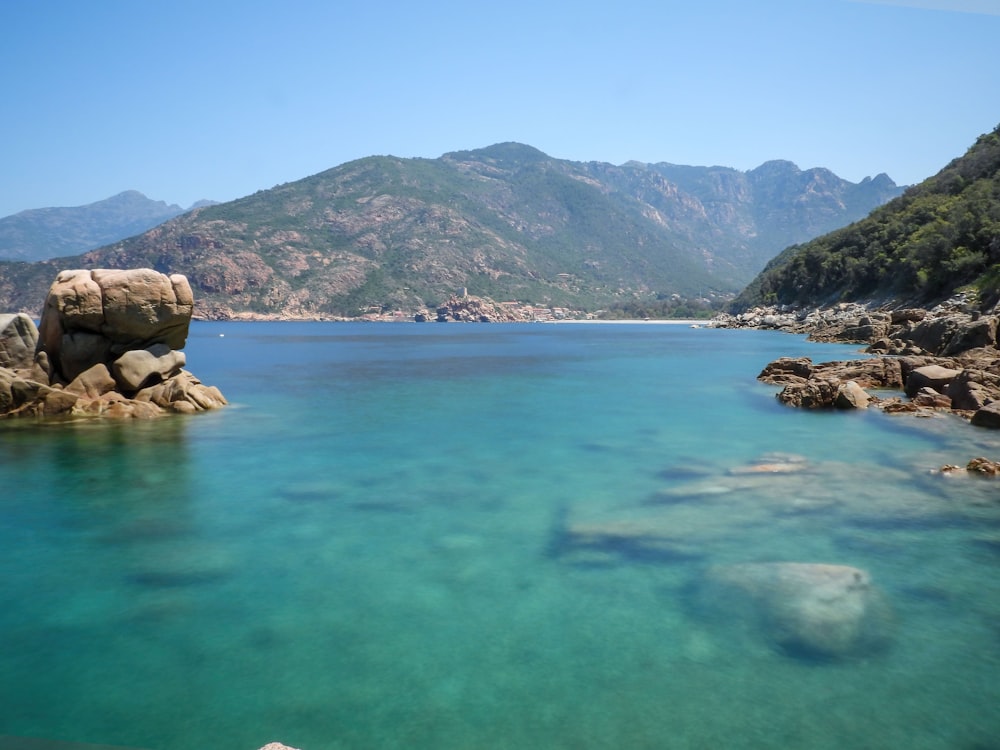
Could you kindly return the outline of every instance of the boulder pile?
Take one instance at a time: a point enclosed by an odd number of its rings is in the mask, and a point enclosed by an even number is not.
[[[808,408],[866,408],[871,405],[887,411],[929,415],[937,411],[951,411],[970,419],[973,425],[1000,428],[1000,308],[984,313],[964,298],[959,297],[929,310],[920,308],[878,309],[855,303],[842,303],[829,308],[796,311],[785,308],[760,308],[738,315],[723,315],[712,321],[715,328],[766,328],[806,334],[814,341],[867,344],[868,359],[815,364],[808,358],[782,358],[767,365],[758,376],[761,381],[784,386],[777,398],[786,405]],[[887,391],[902,392],[908,400]]]
[[[929,309],[913,307],[882,308],[873,304],[843,303],[809,310],[778,306],[756,308],[736,315],[720,314],[712,320],[711,327],[771,329],[808,335],[812,341],[867,344],[872,352],[894,355],[924,355],[949,357],[980,348],[997,348],[999,309],[988,312],[980,311],[971,300],[962,295]]]
[[[875,356],[869,359],[813,363],[810,358],[780,358],[768,364],[757,377],[760,381],[784,386],[776,398],[786,405],[807,408],[866,408],[873,405],[888,412],[905,412],[925,415],[941,410],[953,412],[968,418],[977,426],[1000,427],[1000,359],[967,357],[947,358],[920,356]],[[897,392],[902,392],[909,400],[905,402]]]
[[[30,317],[23,313],[0,315],[0,416],[99,416],[119,418],[147,418],[169,413],[191,413],[220,407],[228,403],[217,388],[204,385],[184,368],[187,356],[183,353],[193,309],[193,297],[186,277],[176,274],[169,276],[150,269],[112,270],[63,270],[49,289],[38,328]]]

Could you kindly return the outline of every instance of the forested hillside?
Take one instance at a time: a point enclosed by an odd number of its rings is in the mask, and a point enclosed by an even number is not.
[[[977,293],[984,304],[993,305],[1000,296],[1000,126],[979,138],[966,154],[952,161],[936,175],[911,188],[864,219],[802,245],[791,246],[774,259],[733,303],[734,311],[760,304],[818,305],[835,301],[895,300],[927,305],[946,298],[961,289]]]

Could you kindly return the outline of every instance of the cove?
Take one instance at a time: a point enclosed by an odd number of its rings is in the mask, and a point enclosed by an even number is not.
[[[811,413],[783,408],[755,375],[777,356],[811,356],[814,361],[862,356],[849,346],[813,344],[784,333],[695,329],[677,325],[245,323],[192,323],[185,354],[201,379],[219,386],[231,405],[215,412],[143,423],[0,423],[0,735],[166,750],[197,745],[250,750],[275,739],[305,750],[328,748],[989,748],[1000,734],[1000,490],[995,482],[938,475],[941,465],[1000,454],[1000,437],[953,418],[922,420],[873,413]],[[864,569],[892,607],[892,636],[885,648],[844,659],[820,659],[778,648],[757,622],[705,604],[703,581],[718,567],[776,562],[812,562]]]

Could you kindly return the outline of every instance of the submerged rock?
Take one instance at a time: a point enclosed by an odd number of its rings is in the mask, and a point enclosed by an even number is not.
[[[558,530],[550,544],[550,555],[572,563],[588,565],[609,565],[621,562],[638,562],[668,564],[698,560],[704,555],[697,545],[673,530],[654,523],[631,520],[612,520],[586,523],[570,523]]]
[[[750,621],[767,641],[784,653],[804,658],[839,659],[863,656],[883,649],[892,641],[893,617],[885,596],[875,587],[866,571],[849,566],[814,563],[780,563],[752,563],[712,568],[706,576],[703,592],[705,602],[724,615]]]

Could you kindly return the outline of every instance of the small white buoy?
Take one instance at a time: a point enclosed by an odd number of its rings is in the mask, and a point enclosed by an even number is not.
[[[224,337],[224,333],[220,333],[219,336],[220,337]]]

